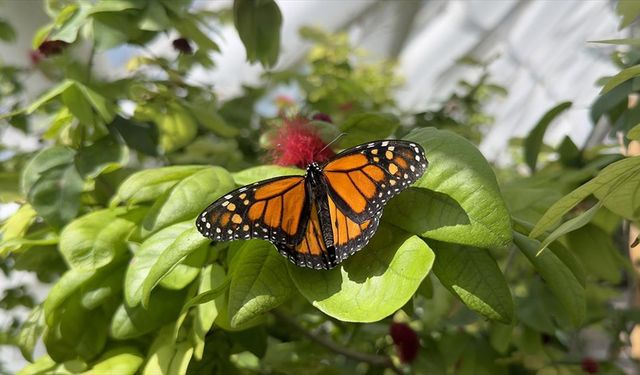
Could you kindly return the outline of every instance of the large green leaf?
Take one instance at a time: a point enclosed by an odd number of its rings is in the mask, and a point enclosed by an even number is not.
[[[113,200],[113,204],[116,205],[122,202],[133,204],[155,200],[173,187],[179,182],[197,172],[207,168],[206,166],[194,165],[186,165],[184,166],[172,166],[160,168],[144,170],[136,173],[128,177],[120,186]]]
[[[212,103],[197,103],[188,105],[189,110],[191,111],[198,121],[202,125],[216,134],[220,136],[229,138],[238,135],[238,129],[229,125],[218,113],[215,107],[210,104]]]
[[[399,122],[397,118],[393,115],[385,113],[358,113],[352,115],[343,122],[339,127],[341,131],[345,133],[344,137],[340,141],[340,145],[344,147],[349,147],[372,140],[383,139],[387,138],[394,130],[398,126]]]
[[[174,102],[165,108],[165,113],[160,113],[155,116],[155,121],[159,130],[159,145],[164,153],[169,153],[185,146],[193,140],[197,133],[197,126],[195,120],[185,108]]]
[[[72,163],[67,165],[55,167],[40,174],[40,177],[32,186],[27,197],[29,201],[38,214],[44,218],[51,225],[58,228],[63,226],[74,218],[78,212],[80,205],[80,198],[83,188],[83,180]]]
[[[54,146],[42,150],[29,160],[22,172],[21,181],[21,191],[26,195],[37,180],[40,178],[41,174],[53,168],[66,165],[72,163],[74,158],[74,151],[68,148],[60,146]]]
[[[193,325],[193,335],[195,343],[194,348],[194,357],[198,360],[202,359],[205,342],[205,337],[211,328],[218,314],[215,301],[209,300],[196,306],[196,312]],[[202,296],[210,292],[220,290],[221,295],[228,286],[228,279],[222,266],[216,264],[208,266],[202,271],[198,291],[198,296],[194,297]],[[185,306],[192,304],[194,299],[191,299]],[[212,299],[220,294],[216,294]]]
[[[636,65],[625,69],[621,71],[609,79],[603,87],[601,93],[605,94],[621,84],[627,81],[640,75],[640,65]]]
[[[89,375],[115,374],[122,375],[135,375],[144,361],[144,355],[139,350],[132,346],[122,346],[108,350],[97,359],[92,367],[87,373]]]
[[[24,358],[30,361],[33,361],[32,355],[37,342],[40,338],[45,328],[44,315],[44,311],[41,304],[35,307],[34,307],[27,318],[23,323],[17,338],[17,343]]]
[[[548,127],[554,119],[572,106],[572,102],[562,102],[546,112],[529,133],[524,142],[524,149],[525,161],[532,171],[535,171],[537,163],[538,155],[542,147],[544,135]]]
[[[538,237],[562,218],[568,212],[579,203],[592,194],[602,201],[602,204],[610,210],[619,215],[632,220],[640,220],[640,189],[636,189],[640,183],[640,157],[630,157],[610,164],[605,168],[594,178],[565,196],[554,204],[537,223],[531,232],[530,237]]]
[[[574,327],[578,327],[584,321],[586,314],[586,306],[585,291],[583,286],[567,264],[565,264],[553,251],[547,251],[537,255],[537,251],[540,247],[540,243],[514,231],[514,241],[517,246],[533,265],[545,281],[552,292],[557,298],[570,322]]]
[[[176,343],[173,333],[173,327],[167,326],[160,330],[151,346],[149,356],[141,375],[170,374],[182,375],[186,374],[187,368],[192,356],[194,349],[192,345],[188,342],[180,342]]]
[[[275,65],[278,59],[280,44],[280,32],[282,24],[282,16],[277,4],[272,0],[263,0],[259,1],[245,0],[235,0],[233,8],[234,22],[239,35],[245,47],[247,60],[252,63],[258,61],[265,67],[270,67]]]
[[[119,208],[98,210],[76,219],[63,229],[60,235],[60,251],[68,264],[74,268],[89,270],[94,270],[109,263],[126,252],[127,248],[126,240],[129,234],[135,227],[136,223],[121,216],[127,211],[124,207]]]
[[[402,193],[388,203],[383,220],[393,223],[412,233],[425,237],[451,243],[456,243],[484,248],[504,248],[511,242],[511,224],[510,217],[502,197],[493,171],[478,149],[467,140],[453,133],[432,128],[425,128],[411,132],[406,138],[420,144],[424,147],[429,166],[423,176],[412,186],[424,189],[411,189]]]
[[[400,308],[410,299],[430,270],[434,260],[434,254],[425,242],[399,229],[382,225],[372,239],[370,244],[344,262],[340,267],[327,271],[320,271],[299,267],[289,264],[289,272],[296,286],[306,299],[323,312],[337,319],[356,322],[373,322],[385,318]]]
[[[159,285],[165,288],[177,290],[182,289],[189,285],[197,277],[201,271],[202,267],[207,259],[211,250],[209,246],[202,246],[197,249],[188,255],[168,273],[160,280]]]
[[[287,271],[286,259],[279,254],[271,243],[260,240],[245,241],[230,266],[231,283],[229,290],[229,296],[228,313],[231,325],[236,326],[243,324],[283,303],[292,293],[294,286]]]
[[[75,156],[75,164],[78,171],[84,178],[94,178],[103,173],[108,173],[124,166],[128,160],[128,149],[120,144],[111,137],[107,136],[102,138],[89,146],[81,148]]]
[[[225,169],[218,167],[208,167],[181,180],[163,197],[155,202],[145,217],[142,223],[142,235],[145,236],[169,225],[195,217],[216,199],[233,189],[235,185],[231,176]]]
[[[512,322],[514,314],[513,303],[509,288],[504,277],[497,264],[487,250],[472,247],[456,245],[439,242],[429,243],[436,256],[433,270],[440,282],[465,303],[468,307],[490,319],[497,320],[507,324]]]
[[[110,332],[112,337],[116,339],[121,340],[138,337],[155,330],[165,324],[175,320],[178,316],[185,299],[185,291],[170,291],[159,287],[151,296],[145,308],[141,305],[130,307],[125,304],[120,305],[115,313],[111,322]]]
[[[154,278],[154,283],[158,282],[185,259],[188,255],[208,244],[208,240],[196,232],[194,222],[189,221],[170,226],[156,233],[144,241],[136,252],[127,270],[125,278],[125,299],[127,306],[136,306],[141,303],[143,296],[143,287],[145,280],[150,277]],[[161,274],[157,274],[159,267],[163,267]],[[156,270],[151,272],[152,268]]]
[[[578,257],[588,273],[592,277],[608,281],[615,284],[620,282],[622,275],[621,265],[623,260],[611,240],[611,236],[598,226],[589,224],[577,230],[567,234],[567,243],[570,250]]]
[[[171,229],[171,233],[177,234],[168,241],[165,242],[166,246],[160,250],[162,251],[156,258],[143,281],[141,291],[141,301],[143,306],[147,306],[152,291],[164,277],[165,277],[190,255],[204,247],[208,247],[210,240],[202,236],[197,230],[192,220],[187,222],[177,224],[166,229],[167,230]],[[158,249],[157,243],[154,247]]]
[[[555,230],[545,238],[541,245],[541,248],[537,251],[539,253],[546,249],[548,245],[562,236],[566,234],[576,230],[588,224],[601,207],[601,203],[599,202],[588,210],[573,218],[563,223]]]

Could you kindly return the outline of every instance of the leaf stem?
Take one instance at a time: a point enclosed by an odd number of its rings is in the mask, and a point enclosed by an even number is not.
[[[403,373],[396,367],[389,356],[364,353],[347,348],[339,345],[325,336],[319,335],[308,330],[302,326],[294,319],[282,312],[277,310],[273,310],[272,313],[276,318],[282,322],[287,324],[306,337],[317,344],[323,346],[331,351],[342,355],[350,359],[351,359],[363,362],[376,366],[388,368],[398,375]]]

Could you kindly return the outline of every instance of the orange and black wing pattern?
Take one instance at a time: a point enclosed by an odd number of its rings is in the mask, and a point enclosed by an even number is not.
[[[286,176],[266,180],[242,187],[225,195],[214,202],[201,213],[196,220],[196,227],[203,235],[216,241],[226,241],[240,239],[258,238],[268,240],[273,243],[296,244],[302,235],[306,221],[309,215],[309,207],[307,193],[305,189],[305,178],[301,176]]]
[[[428,164],[422,147],[416,143],[400,140],[383,140],[360,145],[342,152],[322,166],[323,173],[328,186],[328,194],[339,210],[357,223],[363,223],[381,211],[389,199],[395,196],[415,182],[425,171]]]

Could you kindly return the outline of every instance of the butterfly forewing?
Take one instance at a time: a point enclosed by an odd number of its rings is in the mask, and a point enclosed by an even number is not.
[[[229,193],[214,202],[198,216],[196,223],[197,229],[205,236],[217,241],[225,241],[238,239],[259,238],[281,243],[290,244],[297,243],[304,229],[303,225],[309,216],[304,176],[287,176],[274,178],[243,187]]]
[[[340,210],[344,211],[347,216],[361,223],[374,216],[380,211],[389,199],[395,196],[415,182],[425,171],[428,164],[421,146],[413,142],[397,140],[387,140],[368,143],[344,151],[328,162],[322,167],[328,186],[329,194]]]

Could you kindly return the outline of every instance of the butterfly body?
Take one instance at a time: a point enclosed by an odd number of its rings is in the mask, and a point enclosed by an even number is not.
[[[196,226],[203,235],[217,241],[256,238],[266,239],[273,243],[280,253],[299,266],[321,269],[331,269],[367,244],[377,229],[384,205],[388,200],[413,183],[424,173],[427,163],[422,147],[412,142],[385,140],[364,144],[344,151],[322,165],[311,163],[307,168],[304,176],[285,176],[273,178],[242,187],[222,197],[210,205],[196,220]]]

